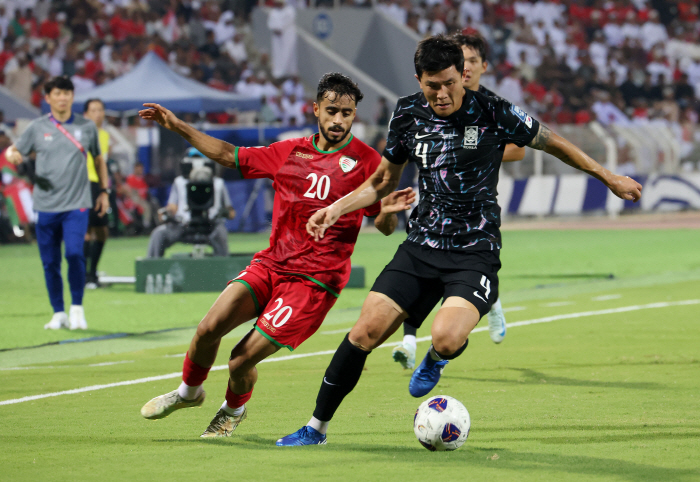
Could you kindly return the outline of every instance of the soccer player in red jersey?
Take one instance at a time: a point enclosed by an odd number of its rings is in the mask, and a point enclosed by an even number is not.
[[[314,112],[318,119],[319,134],[274,143],[267,147],[246,148],[234,146],[198,131],[158,104],[144,104],[148,108],[139,112],[141,118],[153,120],[183,137],[206,156],[224,166],[238,169],[244,178],[272,178],[275,195],[270,247],[256,254],[250,265],[226,287],[198,326],[184,361],[182,383],[178,389],[150,400],[140,411],[146,419],[162,419],[177,409],[202,405],[205,395],[202,385],[214,363],[222,337],[248,320],[257,319],[254,327],[232,350],[229,365],[230,377],[223,405],[202,435],[206,437],[230,436],[247,414],[245,404],[250,398],[258,376],[256,364],[284,347],[292,351],[317,330],[349,278],[351,256],[364,215],[377,215],[381,211],[378,203],[345,217],[330,230],[320,244],[306,234],[306,221],[313,213],[356,189],[376,170],[381,159],[378,153],[352,135],[350,131],[362,93],[350,78],[339,73],[325,74],[319,82]],[[396,225],[395,212],[408,209],[416,196],[410,188],[393,194],[374,223],[380,231],[390,235]]]

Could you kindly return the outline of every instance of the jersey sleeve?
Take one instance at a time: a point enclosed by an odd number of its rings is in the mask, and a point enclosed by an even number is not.
[[[237,168],[243,178],[249,179],[262,178],[274,179],[277,172],[287,159],[288,155],[297,144],[295,139],[288,140],[274,143],[267,147],[236,147],[234,155]]]
[[[377,169],[381,161],[381,158],[377,152],[373,149],[368,149],[368,153],[366,157],[368,161],[365,165],[365,179],[368,179]],[[363,216],[373,217],[379,215],[381,208],[381,200],[376,203],[366,207],[363,210]]]
[[[35,131],[35,122],[32,122],[15,142],[15,146],[20,153],[25,157],[29,155],[34,149]]]
[[[179,199],[178,201],[178,197],[177,180],[172,183],[167,203],[168,204],[178,205]]]
[[[398,102],[389,124],[389,129],[387,137],[386,146],[383,152],[383,157],[395,164],[404,164],[408,159],[409,153],[406,141],[407,123],[410,123],[410,118],[401,106],[401,101]]]
[[[530,143],[539,130],[540,122],[530,116],[519,107],[503,99],[498,98],[495,105],[496,115],[495,119],[499,126],[505,133],[505,140],[514,143],[520,148]]]

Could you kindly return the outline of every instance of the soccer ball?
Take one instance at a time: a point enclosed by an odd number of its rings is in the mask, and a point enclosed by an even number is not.
[[[414,432],[419,442],[427,449],[431,451],[452,451],[460,447],[467,439],[470,428],[470,417],[469,413],[462,403],[450,396],[440,395],[428,399],[421,404],[417,410],[414,419]]]

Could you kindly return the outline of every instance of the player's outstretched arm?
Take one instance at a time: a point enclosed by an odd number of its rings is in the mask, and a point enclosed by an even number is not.
[[[393,192],[398,186],[404,164],[395,164],[382,157],[380,164],[375,172],[360,186],[354,191],[329,206],[318,211],[310,218],[306,225],[307,233],[317,241],[323,238],[326,230],[336,222],[341,215],[369,206]]]
[[[180,119],[172,112],[158,104],[152,103],[146,103],[142,105],[148,108],[140,111],[138,115],[144,119],[156,121],[164,127],[180,135],[201,152],[205,156],[226,167],[235,168],[235,147],[228,143],[210,136],[196,129]]]
[[[416,197],[415,193],[411,187],[402,190],[393,192],[382,199],[382,205],[380,213],[375,219],[374,223],[376,228],[385,235],[388,236],[394,232],[398,224],[398,218],[396,213],[403,211],[409,210]]]
[[[534,149],[542,150],[558,158],[568,165],[585,172],[601,181],[617,196],[626,200],[637,201],[641,198],[642,185],[629,177],[617,175],[606,169],[569,141],[554,133],[544,125],[540,125],[538,133],[528,146]]]

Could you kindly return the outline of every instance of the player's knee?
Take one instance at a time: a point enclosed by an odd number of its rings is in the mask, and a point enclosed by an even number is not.
[[[80,249],[71,249],[67,248],[65,252],[65,257],[68,263],[79,262],[84,259],[83,246],[80,246]]]
[[[465,344],[465,340],[460,339],[459,337],[451,336],[437,336],[433,335],[433,346],[435,350],[438,354],[448,356],[452,356],[458,353],[462,348]]]
[[[220,340],[220,330],[216,330],[216,323],[212,322],[212,320],[205,317],[205,319],[198,325],[195,336],[197,341],[207,345],[218,343]]]
[[[348,339],[353,345],[365,351],[370,351],[375,348],[381,336],[381,332],[373,327],[361,326],[356,325],[351,331]]]

